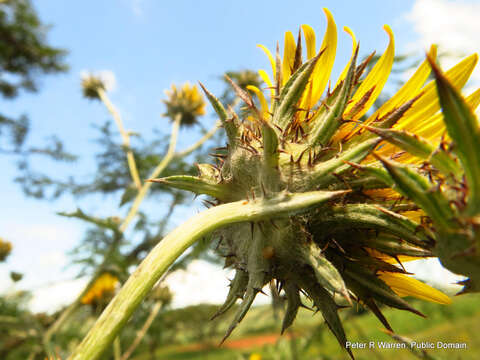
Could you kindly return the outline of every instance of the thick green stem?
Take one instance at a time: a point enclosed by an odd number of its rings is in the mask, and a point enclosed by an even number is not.
[[[204,211],[191,218],[164,238],[150,253],[130,277],[119,292],[100,316],[91,330],[69,358],[71,360],[96,360],[108,348],[139,304],[160,278],[180,255],[200,238],[225,225],[240,222],[256,221],[281,216],[289,216],[345,193],[344,191],[334,192],[317,191],[297,194],[285,194],[269,200],[241,201],[217,206]]]

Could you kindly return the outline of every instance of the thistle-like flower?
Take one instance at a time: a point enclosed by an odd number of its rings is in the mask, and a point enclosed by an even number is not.
[[[108,302],[113,296],[118,283],[118,278],[110,273],[105,273],[100,275],[88,291],[81,299],[81,303],[84,304],[96,305],[97,304],[108,304]]]
[[[229,143],[215,155],[218,163],[199,165],[199,177],[175,176],[157,180],[169,186],[211,196],[213,205],[252,199],[279,199],[313,191],[324,191],[326,202],[300,214],[284,214],[253,223],[240,223],[217,230],[218,250],[226,259],[226,265],[236,270],[227,299],[215,316],[223,314],[240,298],[242,303],[227,333],[226,338],[246,314],[255,298],[265,285],[273,281],[286,296],[287,306],[282,330],[290,326],[303,303],[302,294],[311,300],[341,345],[345,348],[346,338],[337,310],[354,299],[369,308],[387,329],[392,329],[377,305],[381,304],[423,315],[401,298],[408,295],[440,303],[450,303],[448,296],[412,278],[402,266],[402,261],[433,256],[438,239],[438,221],[445,221],[451,209],[449,202],[435,204],[434,212],[427,211],[425,204],[431,187],[424,184],[424,195],[408,192],[408,175],[396,175],[397,163],[409,164],[422,179],[440,187],[461,172],[458,160],[445,143],[445,126],[434,81],[424,85],[432,70],[427,59],[399,91],[370,116],[365,116],[380,94],[390,73],[394,59],[394,36],[389,27],[384,26],[389,38],[387,49],[368,73],[364,74],[372,56],[357,64],[358,46],[352,30],[344,28],[352,36],[353,48],[351,59],[332,88],[327,89],[336,54],[337,30],[331,13],[325,9],[328,23],[326,33],[319,51],[315,43],[315,32],[307,25],[301,26],[306,44],[307,60],[303,62],[301,31],[296,42],[292,33],[286,32],[282,59],[278,47],[275,58],[266,47],[260,45],[270,59],[272,76],[262,69],[259,74],[266,84],[270,102],[258,87],[248,86],[249,90],[258,97],[260,108],[256,106],[251,96],[232,81],[232,86],[251,114],[241,121],[231,108],[228,113],[221,103],[204,88],[206,94],[223,123]],[[459,89],[466,83],[477,61],[477,56],[472,54],[444,74],[452,86]],[[480,100],[480,90],[466,98],[469,109],[476,107]],[[428,56],[433,61],[437,49],[431,47]],[[442,190],[453,192],[451,187]]]
[[[2,238],[0,238],[0,262],[5,261],[5,260],[9,255],[11,253],[12,245],[9,241],[7,241]]]
[[[83,94],[86,98],[96,100],[100,100],[99,90],[106,91],[106,86],[104,82],[100,77],[93,74],[87,74],[82,77],[81,85]]]
[[[169,99],[163,101],[167,108],[167,112],[163,115],[169,117],[173,122],[177,116],[181,116],[180,123],[181,126],[193,126],[197,121],[197,117],[205,114],[205,107],[206,105],[202,95],[196,86],[192,86],[187,82],[179,90],[173,83],[170,90],[166,90],[165,93]]]

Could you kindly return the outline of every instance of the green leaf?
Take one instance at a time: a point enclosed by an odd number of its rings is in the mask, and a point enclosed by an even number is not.
[[[425,317],[422,313],[412,307],[392,290],[387,284],[375,275],[367,272],[362,268],[349,263],[347,269],[345,269],[344,277],[348,287],[352,289],[354,293],[358,293],[364,296],[368,294],[376,300],[389,306],[403,310],[406,310],[421,316]]]
[[[432,252],[415,246],[410,245],[401,239],[395,236],[384,234],[379,234],[378,236],[371,238],[365,240],[365,245],[370,248],[374,249],[388,255],[395,256],[402,255],[418,257],[426,257],[433,256]]]
[[[324,105],[325,109],[323,112],[319,110],[314,118],[310,120],[312,127],[309,133],[310,133],[309,141],[312,146],[317,144],[326,145],[330,140],[333,135],[342,123],[342,117],[350,96],[353,86],[355,75],[356,61],[358,53],[358,45],[351,60],[349,69],[345,79],[342,83],[339,91],[337,95],[333,97],[332,104]]]
[[[296,317],[299,308],[302,304],[299,292],[299,289],[295,283],[287,280],[283,289],[284,289],[287,300],[287,306],[282,324],[282,328],[281,333],[283,334],[287,328],[291,326]]]
[[[436,225],[444,229],[450,228],[454,226],[454,214],[447,198],[443,196],[440,189],[435,189],[427,178],[419,174],[408,166],[391,161],[384,158],[378,158],[390,174],[395,183],[396,187],[400,193],[413,201],[425,211],[432,219]]]
[[[351,166],[348,162],[359,162],[365,158],[377,145],[381,140],[377,138],[373,138],[368,140],[342,152],[339,156],[318,164],[314,168],[309,175],[311,179],[310,182],[319,187],[324,187],[339,180],[331,173],[338,175],[351,168]]]
[[[348,292],[342,277],[338,271],[332,263],[325,258],[321,253],[319,248],[315,245],[311,245],[308,258],[310,261],[310,265],[313,269],[316,277],[319,283],[326,289],[340,294],[349,300]]]
[[[415,134],[412,134],[405,131],[401,131],[390,129],[383,129],[374,127],[366,126],[368,130],[390,143],[416,156],[429,161],[429,162],[446,175],[457,175],[462,173],[461,169],[454,159],[451,158],[447,152],[440,149],[436,149],[429,141]]]
[[[363,204],[347,204],[340,206],[334,206],[327,210],[322,208],[322,215],[313,225],[314,236],[321,238],[327,236],[333,231],[355,228],[364,229],[373,229],[389,233],[397,236],[412,244],[424,247],[429,244],[433,244],[433,235],[417,223],[404,216],[388,210],[377,205]]]
[[[233,280],[231,281],[230,286],[229,292],[226,299],[224,303],[217,311],[212,317],[211,320],[212,320],[221,315],[230,309],[235,303],[238,299],[243,297],[247,288],[248,280],[248,274],[244,271],[240,270],[236,270],[235,276]]]
[[[171,187],[192,192],[196,194],[205,194],[221,200],[226,200],[230,197],[231,190],[228,185],[219,183],[212,182],[203,179],[199,177],[184,175],[180,175],[176,176],[172,176],[164,178],[154,179],[149,179],[148,181],[162,184]]]
[[[309,78],[313,71],[318,60],[324,51],[322,51],[316,56],[305,63],[292,75],[282,89],[277,107],[274,112],[272,122],[284,129],[288,123],[289,124],[297,110],[297,103],[301,97],[308,83]]]
[[[222,123],[225,129],[229,143],[233,148],[236,144],[237,132],[237,127],[233,119],[228,119],[228,116],[226,110],[218,99],[204,87],[202,83],[199,83]]]
[[[444,117],[444,121],[450,138],[454,141],[455,149],[463,166],[468,185],[468,194],[467,213],[474,215],[480,213],[480,132],[476,117],[461,95],[443,74],[439,67],[430,59],[431,66],[436,80],[437,90]]]

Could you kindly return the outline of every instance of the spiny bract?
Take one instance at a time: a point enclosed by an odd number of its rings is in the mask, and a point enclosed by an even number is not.
[[[351,30],[344,28],[353,38],[352,57],[333,88],[325,92],[335,58],[337,38],[337,29],[331,14],[325,9],[328,22],[325,37],[318,53],[315,44],[315,33],[308,25],[301,26],[306,42],[307,62],[302,61],[301,32],[296,43],[291,32],[286,33],[283,60],[279,54],[278,44],[275,58],[265,47],[260,45],[270,59],[274,82],[264,69],[258,72],[269,88],[270,103],[256,86],[247,87],[258,97],[258,107],[251,95],[232,82],[233,88],[249,110],[249,116],[240,120],[231,108],[227,112],[222,104],[203,87],[206,94],[223,123],[228,139],[227,147],[218,150],[216,165],[199,164],[199,177],[175,176],[157,180],[169,186],[211,196],[217,204],[243,200],[287,197],[291,194],[324,190],[327,201],[304,212],[253,223],[242,223],[225,227],[215,233],[220,240],[219,250],[226,259],[226,264],[236,270],[227,299],[215,316],[222,314],[232,307],[238,298],[243,300],[226,338],[246,314],[254,299],[266,284],[273,281],[285,294],[287,307],[283,323],[283,331],[291,325],[302,303],[301,294],[305,295],[322,314],[327,324],[344,348],[346,339],[337,310],[354,299],[371,309],[386,328],[392,329],[379,309],[378,303],[423,315],[401,298],[408,295],[441,303],[449,303],[450,299],[440,292],[410,277],[400,262],[430,256],[435,245],[435,236],[430,217],[417,204],[393,189],[394,180],[379,158],[388,156],[401,162],[414,164],[420,174],[438,177],[438,169],[452,172],[459,168],[458,161],[449,150],[443,148],[441,138],[445,129],[434,81],[424,85],[432,69],[427,61],[423,62],[407,83],[389,100],[370,116],[364,116],[378,97],[389,75],[394,59],[394,38],[389,26],[384,26],[390,40],[387,49],[367,75],[363,75],[372,56],[357,64],[358,46]],[[461,88],[469,77],[477,61],[477,55],[465,59],[445,74],[455,88]],[[406,152],[398,134],[424,142],[423,152]],[[475,108],[480,99],[479,90],[466,99],[470,106]],[[428,56],[435,58],[436,48],[432,47]],[[398,130],[408,130],[418,135],[414,137]]]

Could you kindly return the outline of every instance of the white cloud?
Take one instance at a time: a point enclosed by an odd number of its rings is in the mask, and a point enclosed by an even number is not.
[[[446,57],[442,65],[448,67],[459,61],[459,57],[471,54],[480,50],[480,23],[479,19],[480,9],[480,3],[463,0],[454,1],[444,0],[416,0],[410,12],[406,15],[406,19],[412,24],[419,37],[414,43],[409,45],[417,49],[420,47],[426,49],[432,44],[438,44],[440,51],[452,52],[452,56]],[[477,86],[480,85],[480,68],[478,65],[471,78],[470,83],[475,82]]]
[[[232,270],[226,270],[202,260],[194,260],[188,265],[186,270],[180,270],[173,273],[166,278],[165,282],[173,292],[174,296],[172,306],[177,308],[204,303],[219,304],[224,302],[228,292],[229,279],[233,278],[234,274]],[[270,298],[259,293],[254,304],[268,303]],[[267,288],[265,291],[268,294]]]
[[[34,312],[46,312],[51,313],[59,309],[60,307],[65,306],[73,302],[86,285],[89,279],[85,278],[82,278],[73,280],[61,282],[53,285],[40,288],[32,292],[33,297],[30,303],[30,310]]]
[[[93,76],[97,77],[102,80],[105,85],[106,90],[110,92],[113,92],[116,88],[117,87],[116,78],[114,72],[110,70],[101,70],[93,72],[91,71],[85,70],[80,71],[80,76],[82,79],[93,75]]]

